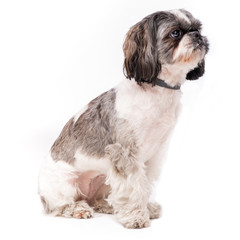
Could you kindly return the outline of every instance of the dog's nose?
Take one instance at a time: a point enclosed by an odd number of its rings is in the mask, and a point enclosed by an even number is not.
[[[201,33],[200,35],[199,31],[193,31],[189,33],[194,39],[201,39]]]

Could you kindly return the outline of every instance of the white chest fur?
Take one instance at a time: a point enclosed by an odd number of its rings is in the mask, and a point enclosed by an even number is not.
[[[121,118],[126,119],[133,129],[137,139],[137,143],[140,151],[141,160],[145,162],[154,157],[160,150],[159,148],[163,146],[167,141],[172,130],[175,125],[178,115],[180,107],[180,103],[181,91],[177,90],[170,90],[157,86],[153,87],[148,84],[143,84],[143,86],[139,86],[134,80],[131,81],[126,79],[117,86],[116,108],[118,117]]]

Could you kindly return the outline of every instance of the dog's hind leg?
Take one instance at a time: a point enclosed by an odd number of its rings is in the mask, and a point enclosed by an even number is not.
[[[54,216],[72,217],[79,218],[90,218],[93,214],[93,209],[88,204],[95,196],[104,185],[106,176],[97,171],[91,171],[81,172],[77,171],[74,167],[63,161],[54,162],[50,156],[45,165],[40,172],[39,179],[39,193],[46,213],[50,214]]]

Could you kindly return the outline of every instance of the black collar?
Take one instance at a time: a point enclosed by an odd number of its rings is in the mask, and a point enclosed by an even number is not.
[[[169,85],[165,82],[162,80],[157,78],[156,81],[156,85],[169,89],[175,90],[179,90],[181,88],[181,84],[180,86],[178,85],[177,85],[173,87]]]

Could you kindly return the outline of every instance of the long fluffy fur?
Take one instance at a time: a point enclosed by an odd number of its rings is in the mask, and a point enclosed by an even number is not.
[[[187,79],[195,80],[204,74],[204,57],[208,50],[208,43],[206,38],[199,34],[201,23],[185,10],[177,10],[168,12],[158,12],[148,16],[131,28],[127,34],[123,47],[125,58],[124,65],[126,77],[119,85],[98,97],[92,101],[66,124],[60,135],[52,146],[49,156],[44,163],[39,175],[39,193],[46,212],[55,216],[86,218],[93,216],[93,210],[105,213],[115,213],[119,221],[127,228],[137,228],[148,227],[151,219],[160,217],[160,208],[158,204],[149,202],[152,183],[158,179],[162,160],[166,151],[171,134],[177,120],[181,106],[180,101],[181,91],[155,86],[156,79],[161,78],[170,86],[181,85]],[[172,31],[177,28],[182,30],[183,34],[182,38],[177,40],[170,37]]]

